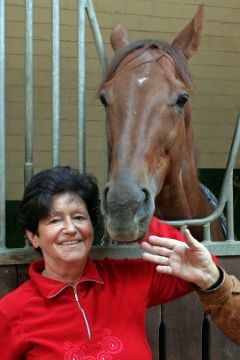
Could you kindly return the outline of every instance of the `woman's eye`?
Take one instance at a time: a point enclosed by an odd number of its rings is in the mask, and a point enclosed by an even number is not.
[[[189,97],[189,96],[186,92],[185,94],[181,94],[178,98],[176,102],[176,105],[181,108],[183,108],[187,101],[188,101]]]
[[[61,221],[61,219],[59,218],[52,218],[54,219],[50,219],[49,223],[51,224],[55,224]]]
[[[75,220],[82,220],[85,218],[81,215],[77,215],[72,218]]]

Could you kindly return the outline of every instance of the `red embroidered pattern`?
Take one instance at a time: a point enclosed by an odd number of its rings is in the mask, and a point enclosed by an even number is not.
[[[102,336],[102,340],[97,340],[94,344],[92,341],[91,345],[85,345],[80,348],[74,345],[70,342],[66,342],[64,345],[65,355],[64,360],[113,360],[114,355],[118,354],[122,351],[123,347],[121,340],[116,337],[111,335],[112,333],[110,329],[105,329]],[[93,353],[95,355],[88,355]]]

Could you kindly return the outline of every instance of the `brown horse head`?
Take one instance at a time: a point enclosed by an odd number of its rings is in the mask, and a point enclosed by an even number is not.
[[[109,180],[104,190],[101,207],[102,212],[106,220],[106,229],[113,240],[128,242],[135,241],[145,236],[151,219],[156,209],[162,219],[171,219],[192,218],[199,215],[201,196],[199,188],[191,119],[191,113],[189,98],[192,88],[192,82],[186,61],[197,51],[200,41],[203,19],[203,7],[199,6],[198,11],[191,21],[179,34],[171,44],[152,40],[141,40],[129,43],[127,31],[122,25],[117,25],[112,31],[111,42],[116,54],[111,63],[100,86],[100,98],[106,109],[106,127],[109,156]],[[188,203],[195,193],[199,197],[194,204]]]

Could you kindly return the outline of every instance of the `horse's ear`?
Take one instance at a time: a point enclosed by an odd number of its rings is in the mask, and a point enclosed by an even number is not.
[[[117,52],[129,44],[128,35],[128,33],[124,26],[120,24],[117,24],[113,29],[111,35],[111,44],[115,52]]]
[[[198,9],[195,15],[191,21],[178,35],[173,42],[172,45],[176,46],[181,48],[187,59],[191,58],[197,50],[199,46],[202,32],[204,13],[203,5],[199,5]]]

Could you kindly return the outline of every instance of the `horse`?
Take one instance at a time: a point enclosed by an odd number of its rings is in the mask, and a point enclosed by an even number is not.
[[[138,241],[146,236],[149,224],[154,213],[159,219],[167,220],[203,218],[213,211],[209,202],[200,189],[198,173],[198,153],[195,145],[191,115],[190,95],[193,91],[194,86],[187,62],[196,52],[199,47],[203,24],[203,8],[201,4],[192,19],[170,44],[166,42],[153,40],[140,40],[129,42],[127,30],[120,23],[113,29],[111,35],[111,44],[116,54],[113,58],[103,78],[99,88],[99,97],[106,110],[106,133],[109,161],[108,181],[105,186],[101,202],[101,211],[105,220],[106,230],[111,239],[127,243]],[[215,221],[211,226],[211,235],[213,240],[223,240],[224,236],[219,222]],[[203,232],[202,227],[191,227],[191,233],[199,240],[203,240]]]

